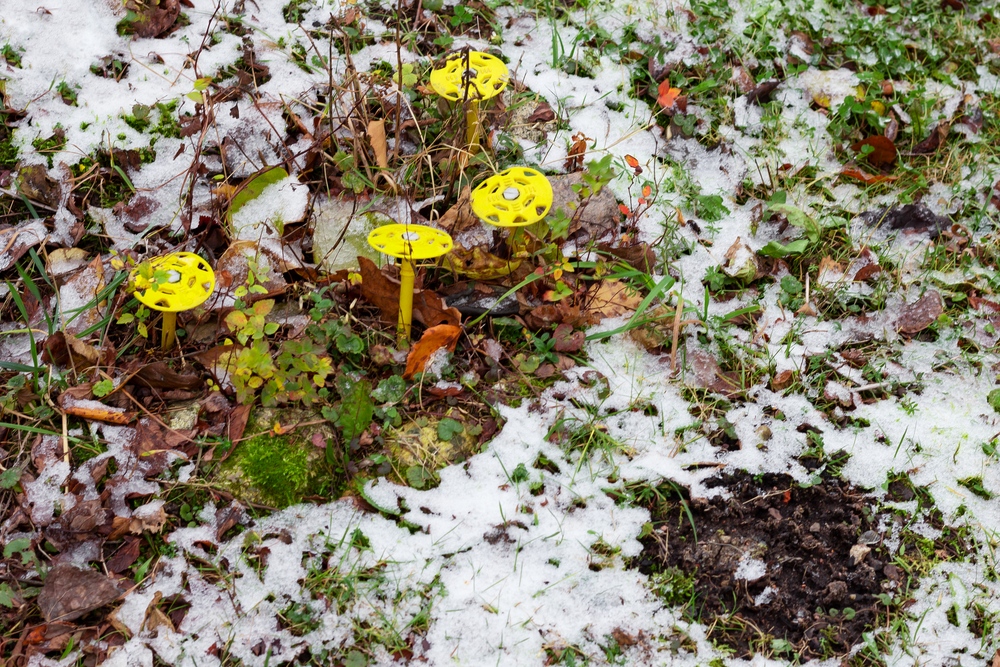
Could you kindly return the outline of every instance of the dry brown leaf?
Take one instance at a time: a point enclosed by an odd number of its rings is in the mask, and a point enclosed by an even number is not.
[[[443,214],[437,222],[438,226],[445,230],[453,236],[474,226],[483,224],[474,213],[471,206],[471,186],[465,186],[462,190],[457,202]]]
[[[456,245],[444,258],[450,269],[459,274],[473,280],[491,280],[509,275],[521,265],[521,260],[507,260],[494,255],[481,247],[477,246],[468,251],[460,245]]]
[[[140,538],[129,536],[124,543],[111,558],[107,560],[107,566],[110,571],[117,574],[126,571],[138,559],[143,542]]]
[[[387,141],[385,131],[385,120],[374,120],[369,122],[367,129],[368,137],[374,151],[377,164],[381,170],[378,175],[382,176],[394,191],[398,188],[388,173],[388,164]]]
[[[46,260],[46,270],[50,277],[59,277],[85,266],[90,256],[88,252],[81,248],[57,248],[47,253]]]
[[[950,122],[941,121],[936,125],[927,138],[920,142],[913,148],[912,153],[917,154],[927,154],[936,152],[945,141],[950,129]]]
[[[155,37],[169,29],[177,20],[180,10],[179,0],[128,0],[125,4],[125,8],[132,13],[133,19],[127,22],[135,35],[141,38]]]
[[[532,309],[524,315],[524,319],[529,328],[534,330],[549,329],[552,324],[559,324],[563,323],[576,324],[580,322],[581,318],[580,308],[569,303],[567,299],[555,303],[542,305]]]
[[[60,564],[51,569],[46,576],[45,583],[38,597],[38,605],[47,622],[73,620],[92,610],[110,603],[120,597],[121,592],[109,578],[91,569],[84,569],[68,564]]]
[[[540,123],[546,123],[555,120],[555,113],[546,101],[542,101],[537,104],[535,109],[532,113],[526,120],[526,122],[531,124]]]
[[[211,309],[232,305],[232,301],[228,301],[223,297],[233,295],[240,286],[246,285],[249,275],[249,267],[248,260],[253,259],[258,265],[257,284],[267,290],[267,294],[248,294],[243,297],[243,301],[253,301],[265,298],[269,295],[281,292],[288,286],[283,274],[287,268],[284,264],[284,257],[273,249],[265,245],[259,245],[252,241],[235,241],[220,257],[215,268],[217,285],[213,294],[205,304],[206,309]]]
[[[26,253],[28,249],[39,244],[48,237],[44,224],[38,220],[28,220],[14,227],[9,227],[0,231],[0,270],[5,270],[11,266]]]
[[[387,276],[369,259],[359,256],[358,258],[362,279],[361,288],[364,298],[380,309],[383,322],[393,324],[398,322],[400,282]],[[413,302],[413,317],[426,327],[432,327],[439,324],[460,325],[461,315],[457,309],[447,307],[443,299],[431,290],[414,289]]]
[[[142,367],[131,376],[130,382],[137,385],[160,389],[177,389],[192,390],[200,388],[203,384],[203,380],[198,374],[180,374],[169,367],[166,363],[161,361],[148,364]]]
[[[943,303],[940,294],[936,291],[929,291],[920,299],[906,306],[896,323],[897,329],[905,334],[914,334],[930,326],[944,311]]]
[[[115,350],[109,346],[103,352],[95,347],[78,339],[74,336],[63,331],[57,331],[46,339],[42,356],[44,362],[74,369],[79,372],[95,365],[109,366],[115,359]]]
[[[572,136],[573,143],[567,154],[564,167],[567,172],[571,171],[575,171],[582,168],[589,142],[593,140],[586,136],[584,133],[580,132]]]
[[[155,631],[161,627],[167,628],[172,633],[176,632],[174,625],[168,616],[151,602],[151,608],[147,608],[147,615],[144,628],[148,631]]]
[[[92,303],[105,286],[104,275],[104,269],[101,257],[97,256],[86,268],[72,276],[63,286],[60,291],[65,300],[67,294],[72,294],[76,302],[85,304]],[[65,331],[70,334],[77,334],[97,324],[103,316],[101,304],[96,303],[91,307],[78,311],[74,309],[61,314],[66,323]]]
[[[874,276],[878,274],[882,271],[882,267],[877,264],[870,264],[859,269],[854,278],[854,282],[866,282]]]
[[[883,182],[890,182],[898,180],[899,176],[873,175],[857,168],[849,168],[842,171],[840,176],[860,181],[866,185],[871,185]]]
[[[617,317],[633,311],[638,307],[642,300],[641,294],[621,281],[613,280],[603,280],[597,290],[589,299],[586,307],[585,314],[601,319]]]
[[[443,347],[447,347],[450,352],[454,350],[462,330],[460,326],[439,325],[427,329],[416,344],[412,347],[407,357],[407,366],[403,378],[409,380],[415,375],[423,372],[427,362],[434,352]]]
[[[131,517],[114,517],[112,524],[112,530],[108,538],[110,540],[118,540],[128,534],[140,534],[144,532],[160,533],[167,519],[166,515],[163,509],[164,501],[160,500],[154,500],[134,510]]]
[[[368,123],[367,130],[368,136],[376,157],[376,162],[381,169],[388,169],[387,141],[385,131],[385,120],[373,120]]]
[[[216,511],[215,517],[217,526],[216,533],[216,540],[221,542],[225,534],[238,523],[243,513],[242,507],[235,503],[229,506],[221,508]]]
[[[618,258],[633,268],[645,273],[653,273],[658,262],[656,252],[648,243],[638,243],[630,246],[619,248],[613,248],[610,244],[602,243],[597,246],[598,251],[606,253]]]
[[[895,145],[891,140],[884,136],[880,135],[874,135],[855,143],[850,148],[855,151],[860,152],[864,146],[869,146],[872,150],[866,156],[867,161],[875,167],[880,168],[895,161],[897,156],[897,150]]]
[[[687,358],[694,372],[695,386],[705,388],[729,398],[739,394],[742,390],[738,375],[733,372],[723,372],[714,357],[707,351],[697,348],[688,352]]]
[[[825,256],[821,259],[817,273],[817,281],[823,284],[839,280],[843,275],[843,266],[828,256]]]
[[[784,370],[777,373],[775,377],[771,381],[771,390],[777,392],[782,391],[790,386],[794,379],[794,373],[790,370]]]

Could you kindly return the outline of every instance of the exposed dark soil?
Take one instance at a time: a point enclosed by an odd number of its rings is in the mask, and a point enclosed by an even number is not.
[[[835,478],[824,478],[821,483],[804,489],[786,475],[754,476],[744,473],[717,479],[714,485],[726,487],[732,497],[662,503],[653,510],[654,534],[644,540],[645,548],[637,566],[648,574],[676,569],[695,579],[687,613],[711,627],[712,638],[731,647],[740,658],[771,648],[772,639],[785,639],[802,659],[846,654],[876,622],[877,594],[897,588],[908,589],[907,573],[891,563],[875,529],[879,520],[862,491]],[[750,558],[766,563],[766,573],[755,579],[735,576],[742,561]]]

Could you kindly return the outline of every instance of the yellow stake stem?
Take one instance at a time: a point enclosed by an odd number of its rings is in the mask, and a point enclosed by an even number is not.
[[[163,311],[161,339],[161,350],[166,351],[172,349],[176,341],[176,322],[177,316],[176,312]]]
[[[399,303],[399,323],[398,328],[400,336],[405,336],[406,340],[409,340],[411,333],[413,296],[415,277],[414,268],[412,262],[404,259],[401,262],[401,281]]]
[[[469,107],[466,117],[467,126],[466,141],[469,153],[474,155],[478,153],[480,149],[480,126],[478,110],[479,106],[479,102],[476,98],[469,101]]]

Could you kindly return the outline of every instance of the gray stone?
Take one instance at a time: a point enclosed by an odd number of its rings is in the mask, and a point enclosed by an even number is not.
[[[580,218],[580,229],[584,234],[584,240],[598,239],[616,227],[620,216],[617,200],[611,190],[605,187],[597,194],[591,197]],[[553,203],[550,215],[562,207],[571,218],[575,212],[567,205],[572,202],[579,204],[581,200],[571,186],[582,183],[583,171],[574,173],[550,176],[549,181],[553,190]],[[571,235],[577,230],[571,229]]]
[[[371,202],[358,202],[348,199],[331,199],[316,205],[313,224],[313,251],[315,262],[328,272],[333,272],[344,269],[358,269],[357,256],[364,256],[379,264],[385,263],[385,258],[367,243],[368,234],[378,227],[399,222]]]

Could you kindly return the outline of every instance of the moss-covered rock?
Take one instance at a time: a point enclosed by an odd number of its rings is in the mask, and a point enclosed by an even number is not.
[[[326,447],[316,445],[332,442],[336,435],[326,422],[305,426],[283,434],[275,434],[274,429],[275,424],[288,427],[301,423],[318,422],[322,417],[306,409],[286,408],[276,409],[256,408],[245,432],[252,437],[237,444],[232,454],[221,466],[214,482],[242,500],[282,508],[302,502],[306,498],[315,496],[332,499],[340,496],[345,487],[345,478],[337,474],[327,458]]]
[[[478,440],[471,432],[469,426],[454,418],[421,417],[404,423],[402,427],[386,433],[386,442],[394,461],[394,467],[409,485],[419,488],[435,485],[435,471],[461,461],[479,452]]]

